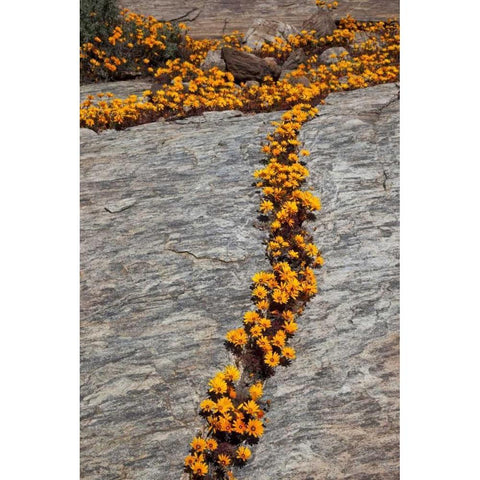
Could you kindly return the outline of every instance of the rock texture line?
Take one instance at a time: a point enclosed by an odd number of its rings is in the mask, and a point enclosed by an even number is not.
[[[81,479],[179,479],[191,434],[201,423],[196,411],[210,377],[230,360],[221,345],[227,330],[235,328],[250,305],[250,276],[269,265],[260,246],[265,234],[254,225],[258,199],[251,175],[261,162],[260,144],[282,113],[243,115],[237,112],[217,112],[176,122],[162,122],[98,134],[88,130],[81,131]],[[309,224],[326,263],[317,276],[319,291],[302,316],[293,344],[298,357],[289,369],[281,369],[267,384],[264,396],[272,398],[269,427],[246,468],[238,472],[239,478],[316,480],[321,479],[399,479],[398,347],[399,281],[398,86],[392,84],[330,95],[318,116],[303,127],[301,137],[309,151],[310,188],[321,198],[323,207],[315,222]]]

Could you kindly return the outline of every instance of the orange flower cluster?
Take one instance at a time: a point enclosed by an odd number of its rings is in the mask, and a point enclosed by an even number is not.
[[[185,35],[186,49],[190,52],[189,60],[176,59],[167,61],[163,66],[156,68],[141,63],[157,80],[160,88],[137,98],[137,103],[133,104],[128,100],[111,99],[103,106],[90,100],[81,104],[81,126],[98,131],[107,128],[124,128],[161,118],[178,118],[200,114],[204,111],[236,109],[246,112],[261,112],[287,109],[298,103],[319,104],[329,93],[370,86],[381,83],[397,81],[399,76],[399,41],[398,22],[364,23],[348,17],[341,21],[339,27],[331,36],[320,38],[313,32],[303,32],[296,36],[290,36],[288,40],[278,39],[272,44],[263,44],[263,53],[283,59],[296,48],[303,47],[307,55],[307,61],[282,79],[275,82],[271,77],[265,77],[261,85],[236,84],[231,74],[215,68],[205,71],[198,67],[209,51],[227,44],[240,47],[241,36],[237,34],[226,36],[221,41],[195,40]],[[319,53],[329,46],[347,46],[351,50],[338,56],[337,62],[330,65],[319,63]],[[116,57],[107,64],[115,65],[124,60]]]
[[[241,466],[251,457],[251,450],[246,444],[255,442],[263,435],[264,427],[263,421],[264,411],[258,402],[263,394],[263,387],[261,382],[253,383],[248,390],[241,391],[235,387],[239,382],[241,374],[238,368],[229,364],[224,370],[219,372],[210,380],[208,398],[204,399],[200,404],[201,415],[206,419],[208,427],[208,433],[206,437],[199,435],[193,439],[189,455],[185,458],[185,469],[195,478],[204,477],[209,471],[213,478],[228,478],[233,479],[232,467]]]
[[[183,24],[176,25],[169,22],[161,22],[151,16],[146,17],[123,9],[120,13],[121,24],[112,28],[111,35],[103,39],[95,36],[94,42],[88,42],[82,45],[80,51],[80,63],[81,75],[84,80],[113,79],[120,79],[137,75],[144,75],[153,74],[154,69],[171,57],[176,56],[176,51],[166,51],[179,46],[183,39],[182,31],[186,31],[187,27]]]
[[[330,3],[326,2],[322,0],[316,0],[316,4],[320,9],[324,9],[329,10],[334,9],[338,7],[338,1],[334,1]]]
[[[270,226],[267,254],[272,265],[272,270],[257,272],[252,278],[252,298],[255,308],[244,314],[242,327],[231,330],[226,334],[226,346],[234,353],[236,365],[229,365],[209,381],[208,397],[200,402],[200,413],[206,421],[206,427],[192,440],[190,452],[185,459],[185,469],[193,479],[200,479],[208,475],[213,479],[234,479],[232,467],[242,467],[252,454],[248,445],[255,444],[263,434],[266,422],[265,409],[269,403],[262,400],[264,383],[279,365],[288,366],[296,356],[295,349],[288,344],[298,327],[295,319],[303,312],[305,305],[317,291],[316,280],[312,267],[323,265],[323,260],[310,235],[302,225],[312,212],[320,209],[320,200],[310,192],[299,189],[309,173],[299,158],[309,156],[308,150],[299,150],[300,144],[297,137],[302,125],[317,113],[317,109],[308,104],[298,104],[283,115],[280,122],[274,122],[275,132],[267,137],[268,143],[262,147],[268,158],[267,166],[253,173],[263,194],[259,209]]]
[[[111,92],[97,94],[97,99],[93,95],[89,95],[83,103],[80,112],[80,120],[82,125],[88,128],[97,129],[100,124],[104,128],[113,129],[118,128],[128,122],[132,124],[139,124],[154,120],[157,116],[157,108],[143,97],[140,101],[136,95],[132,95],[125,99],[114,98]],[[98,100],[104,97],[110,98],[112,100]]]

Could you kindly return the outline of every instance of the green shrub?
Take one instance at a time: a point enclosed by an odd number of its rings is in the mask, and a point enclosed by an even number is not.
[[[184,54],[186,27],[175,23],[163,22],[151,17],[136,14],[125,9],[120,11],[116,7],[115,0],[81,0],[81,31],[80,76],[82,82],[89,82],[101,80],[118,80],[141,75],[153,75],[156,69],[164,65],[167,60],[176,58]]]
[[[118,24],[119,20],[119,9],[117,5],[117,0],[80,0],[80,43],[92,42],[95,37],[103,38],[107,38],[112,27]]]

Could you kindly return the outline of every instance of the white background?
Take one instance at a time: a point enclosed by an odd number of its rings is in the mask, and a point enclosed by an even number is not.
[[[475,2],[401,1],[401,441],[401,475],[404,480],[480,479],[476,458],[479,445],[478,381],[479,321],[479,175],[480,145],[477,18]],[[49,1],[2,5],[1,134],[2,149],[0,201],[1,215],[1,409],[2,413],[0,477],[9,480],[65,480],[79,478],[79,207],[78,74],[79,2]]]

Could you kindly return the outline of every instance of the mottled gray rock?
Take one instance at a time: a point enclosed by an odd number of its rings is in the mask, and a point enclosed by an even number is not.
[[[369,48],[376,47],[381,48],[385,46],[385,42],[381,40],[381,35],[375,32],[368,32],[360,31],[355,33],[354,39],[352,43],[353,45],[357,45],[357,47]]]
[[[202,423],[196,412],[210,377],[229,360],[222,344],[226,331],[239,325],[244,311],[250,308],[250,276],[268,266],[262,242],[266,234],[255,226],[259,197],[252,185],[252,172],[261,166],[260,145],[281,113],[249,115],[221,111],[222,115],[203,115],[203,123],[165,122],[83,137],[81,145],[81,479],[86,480],[179,480],[190,440]],[[268,427],[245,470],[237,472],[239,479],[399,479],[398,347],[399,243],[398,87],[394,84],[330,95],[317,117],[303,127],[301,137],[312,154],[306,159],[310,172],[308,186],[321,197],[323,207],[310,227],[327,263],[318,275],[319,292],[299,321],[299,331],[293,341],[298,357],[289,369],[280,369],[264,389],[272,403]],[[113,214],[105,210],[106,205],[126,205],[134,198],[132,206]]]
[[[282,66],[282,72],[284,71],[293,70],[299,67],[303,63],[307,60],[307,56],[302,48],[298,48],[291,52]]]
[[[225,72],[226,68],[225,61],[222,59],[220,50],[209,50],[204,61],[202,62],[201,67],[203,70],[207,70],[216,67]]]
[[[320,37],[324,37],[332,34],[336,27],[334,19],[330,12],[322,9],[320,9],[302,23],[302,30],[312,31],[313,29],[316,33],[316,36]]]
[[[177,19],[186,23],[191,30],[191,34],[196,38],[219,38],[224,34],[235,30],[239,30],[245,33],[256,18],[271,18],[294,26],[301,29],[302,22],[319,10],[313,0],[212,0],[200,2],[193,2],[189,0],[120,0],[120,5],[136,12],[166,20]],[[380,20],[399,15],[399,0],[341,0],[338,9],[333,11],[333,16],[336,20],[349,14],[361,20]]]
[[[341,47],[333,47],[325,50],[322,53],[319,57],[319,62],[325,64],[329,65],[334,64],[343,59],[347,60],[350,59],[348,52],[345,48]],[[347,54],[343,57],[341,55],[343,54]]]
[[[258,81],[252,80],[248,80],[250,81],[245,82],[245,86],[249,88],[255,86],[260,86],[260,83]]]
[[[104,93],[109,92],[120,98],[125,98],[131,95],[135,95],[142,96],[143,92],[150,89],[152,84],[152,80],[139,79],[134,80],[130,80],[111,82],[101,82],[82,85],[81,89],[80,100],[84,101],[88,95],[97,95],[97,93]],[[108,99],[104,96],[103,100]]]
[[[274,43],[276,37],[287,40],[289,35],[294,35],[299,33],[298,29],[286,23],[270,19],[258,18],[253,23],[251,27],[247,31],[244,38],[245,45],[246,45],[254,50],[260,49],[263,44],[267,42],[270,43]]]

